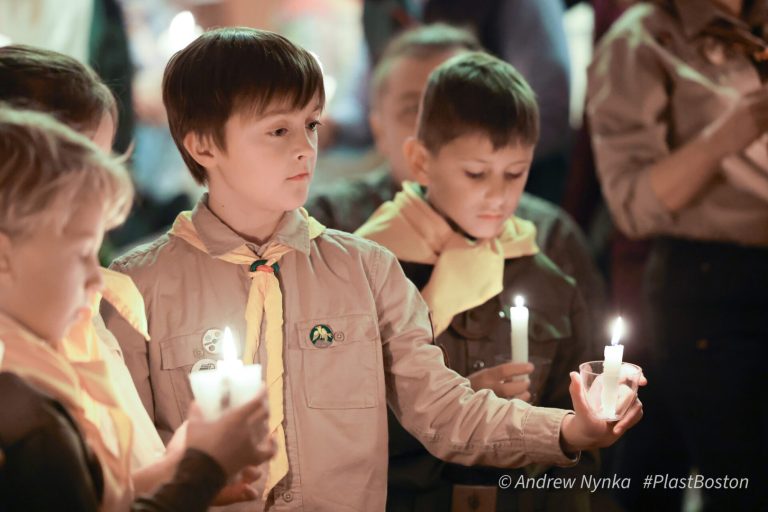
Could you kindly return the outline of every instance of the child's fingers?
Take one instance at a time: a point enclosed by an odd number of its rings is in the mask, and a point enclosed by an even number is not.
[[[642,403],[637,397],[623,418],[614,425],[613,430],[613,434],[620,435],[640,421],[643,415],[643,408]]]
[[[203,419],[203,415],[201,410],[199,406],[195,400],[190,405],[187,418],[189,420],[195,421]]]
[[[487,369],[490,378],[494,381],[504,381],[509,380],[517,376],[526,375],[530,374],[533,370],[533,365],[530,363],[508,362]]]
[[[526,380],[503,382],[496,385],[493,390],[499,396],[506,398],[514,398],[528,391],[530,384],[529,379],[524,379]]]
[[[588,406],[583,395],[583,390],[580,375],[576,372],[570,372],[570,377],[571,381],[569,387],[569,391],[574,409],[575,413],[579,416],[586,418],[588,418],[590,413],[589,414]]]

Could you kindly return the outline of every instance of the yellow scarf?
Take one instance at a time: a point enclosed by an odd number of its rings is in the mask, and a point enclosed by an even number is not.
[[[132,497],[132,483],[130,469],[130,454],[132,439],[131,419],[120,409],[105,363],[98,358],[98,344],[91,347],[75,345],[86,338],[68,338],[67,342],[62,341],[56,349],[31,333],[7,316],[0,314],[0,337],[5,345],[5,356],[2,366],[3,370],[14,372],[64,405],[77,424],[86,442],[94,452],[100,463],[104,478],[104,494],[101,504],[101,510],[127,510]],[[80,361],[69,361],[65,353],[70,351],[82,355]],[[65,344],[69,345],[69,350],[63,348]]]
[[[391,250],[400,261],[434,265],[429,282],[420,293],[431,310],[435,337],[445,331],[455,315],[478,306],[500,293],[503,289],[504,260],[536,254],[539,250],[535,242],[536,228],[531,222],[515,217],[508,219],[501,234],[497,238],[473,241],[458,233],[423,198],[418,184],[404,181],[402,191],[397,194],[393,200],[383,204],[355,234],[376,241]]]
[[[265,335],[267,359],[265,381],[267,386],[270,411],[269,428],[277,442],[277,453],[270,463],[263,498],[266,499],[270,491],[288,473],[288,462],[285,435],[282,423],[284,418],[283,376],[284,371],[283,356],[283,317],[282,296],[278,279],[276,273],[279,269],[278,262],[281,257],[294,249],[290,247],[273,241],[267,243],[261,255],[257,255],[244,244],[219,258],[230,263],[249,266],[251,282],[245,314],[246,320],[246,339],[242,358],[245,364],[253,363],[260,344],[262,319],[266,314],[266,331]],[[181,212],[169,233],[186,241],[202,252],[209,253],[199,236],[191,219],[191,212]],[[310,240],[316,238],[325,230],[324,226],[308,215],[303,208],[299,211],[308,223]]]

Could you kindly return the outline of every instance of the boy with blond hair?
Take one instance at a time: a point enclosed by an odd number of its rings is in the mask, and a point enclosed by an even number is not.
[[[122,326],[119,317],[107,314],[107,325],[117,333],[140,395],[162,433],[177,427],[191,400],[187,374],[213,366],[220,357],[220,332],[229,325],[240,337],[242,360],[264,364],[270,407],[270,428],[278,440],[278,453],[256,485],[260,498],[252,509],[384,510],[386,494],[387,438],[386,403],[433,454],[456,462],[513,467],[536,461],[563,465],[574,464],[581,449],[610,444],[641,417],[639,402],[618,426],[590,418],[577,379],[571,384],[576,412],[534,407],[518,400],[506,401],[485,390],[474,394],[465,379],[444,367],[441,350],[432,345],[432,331],[426,306],[390,252],[375,244],[322,226],[302,209],[317,156],[317,129],[324,102],[323,76],[315,57],[277,34],[251,29],[231,28],[209,31],[171,58],[162,84],[171,132],[192,174],[209,189],[193,211],[181,214],[169,233],[115,261],[113,267],[132,276],[147,303],[151,345]]]
[[[101,359],[72,359],[63,346],[74,325],[90,314],[93,297],[102,291],[104,283],[97,256],[105,231],[123,220],[131,204],[132,186],[122,163],[100,151],[94,143],[43,114],[0,107],[0,342],[4,352],[0,368],[0,407],[4,412],[0,421],[0,510],[127,510],[133,498],[130,452],[133,432],[131,422],[119,405],[107,365]],[[153,499],[141,499],[143,510],[158,510],[165,506],[180,510],[200,510],[210,502],[229,476],[247,464],[257,464],[269,458],[270,450],[262,451],[256,446],[264,434],[263,424],[267,414],[263,395],[212,423],[192,418],[189,426],[187,448],[173,481],[159,490]],[[245,422],[250,431],[239,428]]]

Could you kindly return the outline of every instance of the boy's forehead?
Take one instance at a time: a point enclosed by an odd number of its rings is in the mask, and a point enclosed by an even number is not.
[[[451,154],[452,157],[468,161],[489,162],[495,158],[505,154],[522,159],[527,159],[531,157],[535,148],[535,145],[520,141],[518,138],[510,139],[509,143],[500,147],[494,147],[490,135],[481,131],[474,131],[462,134],[443,144],[438,151],[437,155],[444,153]]]
[[[253,122],[257,122],[261,120],[282,115],[319,113],[323,111],[323,106],[319,100],[319,98],[316,94],[306,105],[300,106],[296,106],[291,98],[274,98],[266,102],[250,101],[244,101],[235,107],[233,113],[232,117],[239,115],[244,119]]]

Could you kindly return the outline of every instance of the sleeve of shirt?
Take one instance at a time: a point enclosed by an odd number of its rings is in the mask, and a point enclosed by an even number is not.
[[[569,465],[577,462],[563,453],[560,446],[560,427],[567,410],[533,407],[521,401],[500,399],[490,391],[473,392],[467,379],[445,367],[441,350],[432,343],[432,331],[426,306],[414,285],[408,281],[395,257],[388,251],[382,249],[376,253],[372,266],[373,284],[382,340],[387,388],[388,404],[405,429],[417,438],[435,456],[447,461],[467,465],[482,465],[502,467],[519,467],[534,462],[561,465]]]
[[[637,27],[609,34],[602,42],[588,71],[587,109],[597,170],[603,192],[615,222],[628,237],[639,238],[661,232],[673,221],[671,214],[666,210],[650,186],[648,167],[671,154],[667,143],[669,99],[666,90],[666,73],[657,54],[658,45],[647,31]]]
[[[107,328],[116,338],[120,346],[125,363],[130,373],[137,391],[146,410],[153,422],[155,421],[153,395],[149,369],[147,341],[106,301],[101,302],[101,313]],[[128,274],[127,270],[117,262],[113,262],[109,269]]]
[[[187,449],[177,468],[174,478],[162,486],[150,496],[144,496],[137,499],[131,507],[131,512],[173,512],[177,511],[194,512],[201,512],[208,510],[208,506],[226,482],[226,476],[222,468],[215,460],[205,453],[194,449]]]

